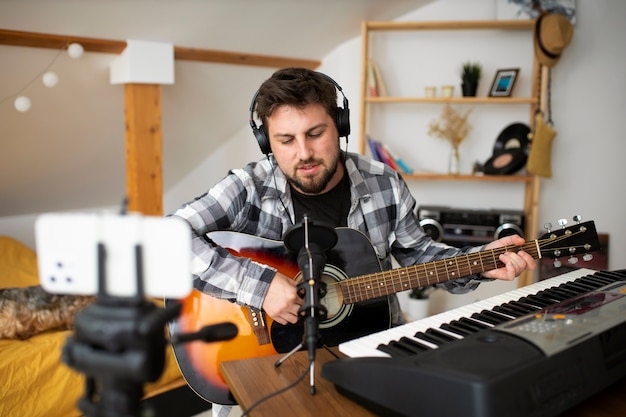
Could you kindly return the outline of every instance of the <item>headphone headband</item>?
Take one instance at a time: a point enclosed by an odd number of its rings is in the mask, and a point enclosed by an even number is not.
[[[348,100],[343,91],[340,85],[329,76],[320,72],[316,72],[333,84],[343,97],[343,107],[337,107],[337,112],[335,122],[338,131],[339,137],[345,137],[347,139],[350,132],[349,107]],[[260,91],[260,87],[254,94],[249,109],[249,122],[256,140],[263,154],[267,156],[271,153],[271,148],[268,136],[264,125],[257,126],[254,120],[254,108]]]

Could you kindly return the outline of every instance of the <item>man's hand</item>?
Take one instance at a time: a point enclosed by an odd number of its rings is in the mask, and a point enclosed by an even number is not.
[[[270,284],[269,288],[262,306],[264,311],[275,321],[283,325],[290,323],[296,323],[298,319],[298,311],[304,301],[297,295],[297,283],[292,279],[281,273],[277,273]]]
[[[529,254],[522,250],[516,252],[506,252],[498,256],[499,260],[504,263],[504,267],[489,271],[482,274],[483,277],[505,280],[513,280],[525,270],[534,270],[536,266],[536,262]],[[494,249],[512,245],[519,246],[523,245],[526,241],[518,235],[511,235],[496,240],[486,245],[486,249]]]

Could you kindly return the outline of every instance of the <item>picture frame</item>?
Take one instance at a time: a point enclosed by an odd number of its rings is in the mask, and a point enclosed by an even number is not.
[[[507,69],[501,69],[497,70],[489,93],[489,97],[510,97],[517,78],[519,72],[519,68],[509,68]]]

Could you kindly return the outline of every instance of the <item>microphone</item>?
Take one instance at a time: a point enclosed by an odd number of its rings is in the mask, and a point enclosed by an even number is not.
[[[317,244],[313,243],[309,243],[301,249],[297,259],[299,267],[303,274],[303,280],[298,287],[304,289],[304,302],[299,312],[304,313],[306,330],[305,338],[307,343],[310,361],[314,361],[319,336],[318,332],[320,319],[325,319],[327,315],[327,311],[320,301],[320,296],[325,290],[325,284],[321,279],[321,274],[326,262],[325,254]]]
[[[197,332],[174,335],[171,339],[172,344],[189,342],[190,341],[200,340],[206,342],[214,342],[228,340],[232,339],[237,336],[238,332],[237,326],[230,322],[225,322],[206,326],[197,331]]]

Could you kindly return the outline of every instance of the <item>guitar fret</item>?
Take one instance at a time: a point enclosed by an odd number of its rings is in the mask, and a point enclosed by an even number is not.
[[[426,276],[426,284],[433,284],[430,282],[430,278],[432,275],[432,271],[429,271],[427,265],[428,264],[423,264]],[[437,283],[438,281],[438,274],[437,274],[436,279]],[[436,274],[437,272],[436,268],[435,271]]]
[[[446,260],[442,261],[441,262],[446,270],[446,276],[450,276],[450,272],[448,270],[448,261],[444,261]]]
[[[469,254],[467,254],[466,256],[465,254],[465,259],[467,262],[467,269],[471,275],[472,273],[473,275],[474,271],[472,268],[472,263],[471,263],[469,258]]]

